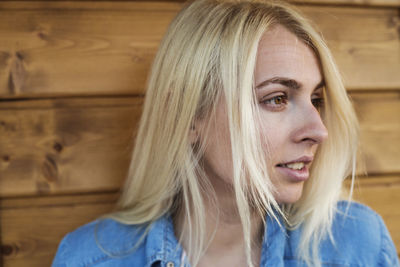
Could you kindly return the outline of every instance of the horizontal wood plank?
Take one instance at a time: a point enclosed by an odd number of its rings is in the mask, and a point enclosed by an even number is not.
[[[2,235],[3,255],[5,266],[15,267],[24,266],[36,267],[49,266],[61,239],[65,234],[105,213],[112,211],[114,204],[117,199],[117,193],[92,194],[79,196],[58,196],[23,198],[1,199],[0,218]],[[386,223],[399,252],[400,246],[400,175],[360,179],[355,190],[355,198],[373,207],[384,219]]]
[[[142,98],[126,97],[124,98],[88,98],[0,102],[0,163],[0,196],[9,196],[97,191],[108,190],[115,190],[120,187],[126,174],[134,138],[134,131],[141,115]],[[352,94],[361,123],[362,150],[365,158],[367,171],[372,174],[400,172],[400,102],[399,93],[384,93]]]
[[[63,192],[115,190],[120,186],[125,177],[129,160],[134,137],[134,130],[141,114],[142,98],[126,98],[88,99],[68,99],[10,102],[0,103],[0,158],[0,196],[10,195],[41,194]]]
[[[400,91],[393,92],[377,93],[355,93],[351,94],[358,117],[359,117],[361,129],[361,161],[365,166],[369,174],[392,173],[400,172]]]
[[[27,266],[34,267],[50,266],[57,249],[59,243],[65,234],[82,225],[95,219],[100,216],[113,210],[117,197],[116,193],[73,196],[38,197],[15,199],[0,199],[0,221],[2,253],[1,257],[5,266],[14,267],[23,267]]]
[[[38,3],[39,9],[30,9],[22,5],[17,9],[9,9],[0,5],[0,25],[0,41],[0,95],[6,96],[53,95],[112,94],[128,93],[133,94],[142,93],[150,65],[162,36],[167,26],[179,8],[176,3],[166,3],[159,6],[153,3],[131,3],[132,7],[127,9],[115,9],[105,10],[101,8],[96,9],[96,3],[91,3],[91,9],[81,8],[79,4],[70,9],[54,8],[57,3],[51,3],[48,8],[46,3]]]
[[[182,4],[173,2],[124,2],[116,3],[98,2],[0,2],[0,98],[79,95],[143,94],[149,69],[159,43],[169,23],[178,11]],[[313,6],[299,6],[315,23],[326,39],[345,77],[346,86],[350,89],[400,89],[400,46],[399,37],[400,20],[396,9],[384,8],[360,8]]]
[[[362,8],[351,8],[335,7],[327,8],[317,7],[319,8],[303,6],[302,10],[309,15],[317,29],[319,28],[328,45],[332,51],[335,60],[339,67],[340,71],[343,75],[346,87],[354,90],[359,89],[363,90],[370,89],[394,89],[396,90],[400,88],[400,49],[400,20],[398,10],[394,9]]]

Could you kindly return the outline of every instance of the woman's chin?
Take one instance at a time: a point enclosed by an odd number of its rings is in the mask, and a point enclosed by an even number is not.
[[[301,198],[303,189],[303,182],[299,182],[299,183],[287,185],[281,187],[277,187],[277,192],[275,196],[275,200],[280,204],[291,204],[295,203]]]

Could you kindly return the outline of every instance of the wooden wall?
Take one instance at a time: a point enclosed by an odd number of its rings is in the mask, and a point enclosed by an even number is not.
[[[49,266],[62,235],[112,209],[118,195],[118,190],[125,176],[132,144],[132,135],[140,115],[148,70],[160,40],[168,24],[182,5],[182,1],[119,1],[4,1],[0,2],[0,206],[1,264],[5,266]],[[398,249],[400,249],[400,0],[293,0],[315,23],[322,32],[332,50],[345,79],[345,84],[354,102],[361,122],[363,151],[369,176],[361,175],[357,185],[356,198],[371,206],[384,217]]]

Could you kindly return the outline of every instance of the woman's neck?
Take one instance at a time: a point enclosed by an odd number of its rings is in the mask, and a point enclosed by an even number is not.
[[[205,266],[247,266],[245,244],[242,223],[240,218],[233,191],[225,186],[213,185],[216,195],[215,202],[212,197],[208,196],[203,197],[204,201],[206,230],[206,243],[208,245],[203,256],[200,260],[198,267]],[[261,245],[263,234],[263,227],[262,218],[253,214],[251,218],[251,250],[254,255],[251,256],[255,266],[257,266],[260,258],[261,250]],[[189,236],[183,233],[183,227],[184,223],[187,218],[183,208],[174,218],[175,233],[181,238],[181,244],[186,251],[190,246],[189,241],[184,238]]]

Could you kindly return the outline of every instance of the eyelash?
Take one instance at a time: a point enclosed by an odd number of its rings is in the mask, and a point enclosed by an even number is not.
[[[284,108],[288,103],[288,96],[285,94],[280,94],[282,95],[277,95],[269,98],[267,99],[263,99],[259,102],[266,105],[269,105],[269,108],[275,111],[278,111]],[[316,97],[318,98],[311,99],[311,101],[314,107],[319,111],[324,105],[324,98],[322,97]],[[275,102],[279,100],[279,103]]]
[[[270,98],[261,100],[261,103],[267,105],[276,105],[274,106],[268,106],[273,110],[279,110],[283,108],[286,104],[287,106],[288,98],[286,94],[280,94],[282,95],[278,95],[271,97]],[[279,103],[273,103],[273,101],[277,101],[278,100],[281,102]]]
[[[311,100],[311,101],[314,106],[317,110],[319,110],[324,107],[324,98],[320,97],[312,99]]]

